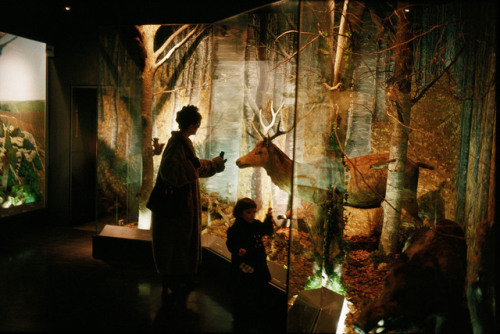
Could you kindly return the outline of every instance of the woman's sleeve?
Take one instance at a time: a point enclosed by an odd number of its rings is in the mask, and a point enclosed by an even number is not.
[[[218,156],[218,157],[215,158],[211,160],[205,159],[199,159],[200,165],[201,165],[198,169],[198,173],[199,177],[204,178],[212,176],[217,173],[221,172],[225,169],[224,162],[222,158]]]

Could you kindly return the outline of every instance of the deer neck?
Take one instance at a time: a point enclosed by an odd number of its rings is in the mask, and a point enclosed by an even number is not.
[[[275,157],[269,161],[264,168],[271,179],[273,183],[283,190],[290,194],[291,190],[292,167],[293,163],[283,152],[279,151],[278,150],[278,154],[270,155]]]

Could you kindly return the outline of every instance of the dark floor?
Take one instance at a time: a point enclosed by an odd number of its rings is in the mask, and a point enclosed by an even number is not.
[[[110,331],[131,332],[229,332],[269,332],[276,333],[285,331],[285,320],[282,293],[273,291],[273,297],[262,308],[269,317],[242,324],[234,320],[226,263],[213,253],[204,251],[204,260],[199,278],[200,283],[190,294],[185,308],[170,310],[163,308],[160,297],[161,289],[159,278],[149,261],[129,261],[122,259],[100,260],[92,257],[92,238],[95,234],[90,225],[77,227],[51,226],[38,221],[18,222],[14,221],[0,222],[0,332],[106,332]]]

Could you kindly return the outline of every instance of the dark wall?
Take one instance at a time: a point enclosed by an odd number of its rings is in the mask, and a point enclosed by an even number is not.
[[[48,58],[48,138],[47,171],[48,176],[47,189],[47,211],[50,224],[72,224],[70,217],[70,188],[71,168],[70,164],[71,140],[71,92],[72,86],[97,86],[98,78],[98,63],[97,59],[98,51],[98,34],[97,29],[70,29],[56,39],[53,44],[54,55]]]

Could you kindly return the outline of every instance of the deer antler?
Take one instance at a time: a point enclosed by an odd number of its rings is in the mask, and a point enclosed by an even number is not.
[[[263,131],[262,131],[255,125],[254,121],[256,114],[252,117],[251,123],[255,132],[261,136],[261,139],[265,139],[267,135],[267,137],[271,140],[283,134],[287,133],[293,129],[295,125],[295,121],[289,129],[282,131],[280,130],[280,126],[283,120],[282,112],[280,115],[280,118],[278,122],[277,130],[275,134],[271,136],[268,136],[269,131],[273,127],[276,122],[276,117],[281,111],[284,105],[284,101],[278,110],[274,112],[272,101],[270,108],[271,109],[272,119],[267,127],[264,123],[262,115],[262,109],[259,110],[259,116],[260,126],[262,127]],[[253,134],[251,132],[247,131],[248,134],[255,138],[259,140],[259,138]]]
[[[265,135],[255,126],[254,121],[256,114],[254,114],[251,121],[251,124],[253,128],[256,133],[260,134],[261,138],[259,138],[255,135],[251,133],[251,132],[247,130],[247,133],[253,137],[254,138],[258,140],[266,138],[265,137]]]
[[[295,117],[291,126],[287,129],[283,131],[280,130],[280,126],[282,121],[283,121],[282,113],[281,113],[277,128],[276,133],[270,137],[269,136],[269,140],[271,140],[279,136],[287,133],[291,131],[295,126],[296,122]],[[279,109],[276,113],[278,113],[282,108],[284,104],[284,102]],[[271,109],[272,111],[272,107],[271,105]]]
[[[260,109],[259,114],[260,119],[260,123],[262,127],[263,131],[262,130],[263,134],[268,135],[270,129],[272,128],[276,121],[276,117],[277,115],[281,110],[284,104],[284,102],[276,112],[275,113],[273,107],[273,103],[271,100],[270,111],[271,109],[272,119],[268,126],[265,126],[262,116],[262,109]]]

